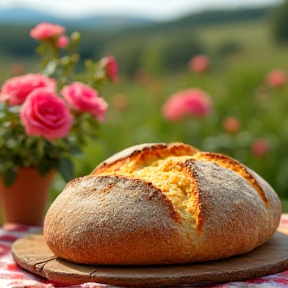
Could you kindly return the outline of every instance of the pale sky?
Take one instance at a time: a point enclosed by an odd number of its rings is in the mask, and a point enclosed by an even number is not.
[[[280,0],[41,0],[0,0],[0,9],[20,7],[27,7],[41,10],[50,14],[66,18],[75,17],[79,17],[95,15],[113,15],[136,16],[142,16],[160,20],[173,18],[193,12],[197,12],[205,9],[238,7],[248,6],[257,6],[283,2]]]

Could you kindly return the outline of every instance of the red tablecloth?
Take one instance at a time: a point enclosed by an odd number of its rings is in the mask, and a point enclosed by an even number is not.
[[[18,238],[31,233],[39,232],[39,227],[30,227],[19,225],[11,225],[0,229],[0,288],[4,287],[23,288],[49,288],[60,287],[44,279],[38,277],[30,273],[25,271],[19,267],[17,265],[14,261],[11,254],[11,245]],[[288,287],[288,268],[286,271],[276,274],[243,282],[235,282],[206,286],[210,288],[242,288],[247,287],[252,288],[259,288],[276,287],[280,288]],[[107,288],[116,287],[95,283],[84,283],[80,285],[69,286],[75,288]],[[279,230],[288,231],[288,214],[283,214],[281,220],[279,227]]]

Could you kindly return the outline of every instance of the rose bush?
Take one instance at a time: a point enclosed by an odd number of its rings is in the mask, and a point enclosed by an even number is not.
[[[42,23],[31,29],[30,36],[40,42],[37,51],[42,57],[40,72],[30,73],[14,77],[5,81],[2,86],[0,92],[0,175],[7,186],[11,185],[17,177],[17,167],[37,167],[41,175],[45,175],[52,169],[57,169],[66,181],[72,180],[74,174],[73,167],[73,155],[80,152],[87,139],[96,137],[100,123],[104,122],[108,104],[99,94],[98,87],[107,81],[117,83],[118,66],[115,58],[111,55],[103,58],[98,61],[85,60],[85,71],[81,70],[80,74],[75,73],[75,66],[82,63],[76,49],[80,39],[79,33],[73,32],[69,37],[64,34],[66,30],[63,26],[46,23]]]

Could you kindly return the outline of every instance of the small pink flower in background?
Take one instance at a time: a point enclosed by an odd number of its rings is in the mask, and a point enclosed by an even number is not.
[[[279,87],[283,86],[288,83],[288,78],[286,73],[285,71],[280,69],[275,69],[277,70],[273,70],[269,73],[268,74],[266,78],[266,82],[269,87]]]
[[[35,39],[38,40],[43,40],[48,39],[52,37],[59,36],[65,32],[66,30],[65,28],[59,25],[56,25],[49,23],[44,22],[37,25],[30,31],[30,36]]]
[[[11,68],[13,74],[15,75],[19,75],[23,74],[24,70],[24,68],[22,64],[20,63],[14,63]]]
[[[73,109],[83,112],[90,112],[98,121],[103,122],[105,121],[105,116],[108,105],[103,98],[98,97],[98,92],[89,86],[84,84],[80,82],[75,82],[70,85],[64,86],[61,92],[65,100],[70,104]]]
[[[200,89],[194,88],[191,89],[183,90],[169,97],[163,107],[162,111],[165,118],[170,121],[177,121],[181,120],[184,116],[192,116],[201,118],[205,117],[209,115],[212,109],[212,101],[210,97],[207,93]]]
[[[204,55],[196,55],[196,56],[192,58],[189,62],[189,66],[190,70],[197,73],[201,73],[207,71],[210,65],[210,61],[208,57]]]
[[[9,101],[6,96],[6,101],[8,100],[9,105],[21,105],[26,99],[29,94],[35,89],[40,87],[45,88],[55,89],[57,83],[55,79],[49,78],[40,74],[24,74],[26,75],[16,76],[5,81],[3,85],[0,94],[9,94]],[[1,103],[1,96],[0,101]]]
[[[227,116],[229,117],[224,118],[223,122],[222,123],[223,128],[226,132],[235,133],[239,131],[241,125],[239,119],[235,117]]]
[[[266,101],[270,98],[269,97],[267,86],[266,86],[262,85],[264,86],[259,86],[255,91],[254,95],[257,102],[259,106],[264,107],[268,104],[270,103]]]
[[[129,104],[129,100],[126,94],[122,93],[116,93],[112,99],[112,104],[118,111],[122,111],[126,109]]]
[[[253,155],[257,156],[261,156],[266,155],[269,151],[270,146],[267,140],[259,138],[252,143],[251,151]]]
[[[134,74],[134,80],[139,83],[145,85],[147,85],[151,83],[152,79],[148,72],[143,68],[139,68]]]
[[[115,83],[119,82],[118,81],[118,65],[116,60],[114,56],[106,56],[100,60],[100,65],[102,65],[106,70],[107,75],[110,80]]]
[[[63,48],[67,47],[67,46],[69,43],[69,38],[65,35],[60,36],[57,40],[56,45],[58,48]]]
[[[59,98],[55,92],[49,89],[45,88],[38,88],[33,91],[27,98],[20,110],[20,115],[21,121],[25,129],[27,134],[31,136],[42,136],[50,141],[56,139],[61,138],[67,136],[71,128],[73,119],[63,99]]]

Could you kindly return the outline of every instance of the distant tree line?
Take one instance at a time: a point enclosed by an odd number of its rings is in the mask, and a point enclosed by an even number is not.
[[[132,75],[138,68],[145,67],[155,72],[172,71],[183,68],[188,62],[190,58],[199,53],[206,53],[206,48],[197,36],[197,28],[204,25],[227,23],[238,21],[266,19],[271,13],[271,9],[265,8],[257,9],[249,9],[226,11],[209,11],[197,14],[193,14],[173,21],[129,29],[118,31],[103,31],[90,27],[82,27],[78,30],[82,36],[80,51],[83,60],[90,59],[96,59],[108,54],[112,54],[116,56],[120,65],[122,72],[128,75]],[[32,26],[0,26],[0,54],[25,57],[33,57],[37,43],[29,35]],[[275,38],[288,40],[288,0],[279,8],[273,9],[272,25]],[[232,42],[223,43],[218,52],[224,55],[239,50],[239,44]],[[71,27],[67,27],[67,33],[72,32]]]
[[[79,48],[82,60],[99,58],[111,53],[116,56],[121,67],[122,72],[129,75],[133,74],[139,67],[146,66],[150,69],[160,72],[164,69],[165,70],[177,69],[185,65],[191,56],[203,52],[204,47],[197,38],[190,28],[180,30],[153,31],[152,27],[140,32],[137,30],[103,33],[105,32],[89,29],[84,29],[78,30],[81,34],[81,45]],[[21,57],[34,57],[37,42],[30,37],[29,34],[32,27],[28,26],[0,26],[0,54]],[[73,32],[68,29],[67,33]]]
[[[33,27],[25,26],[0,26],[0,53],[4,53],[10,55],[21,55],[26,56],[31,55],[33,54],[36,47],[36,43],[29,35],[30,29]]]
[[[272,15],[272,22],[273,34],[276,40],[277,41],[281,43],[286,42],[288,41],[288,0],[285,0],[282,5],[281,5],[275,9]]]
[[[29,56],[35,55],[35,50],[38,43],[30,37],[30,30],[34,27],[26,26],[20,26],[12,25],[4,26],[0,26],[0,53],[4,53],[8,55]],[[96,32],[89,29],[84,29],[80,29],[83,40],[83,44],[81,44],[81,53],[85,58],[89,58],[93,57],[99,53],[103,47],[106,42],[106,38],[104,32]],[[72,30],[68,28],[67,31],[68,34],[72,32]]]

